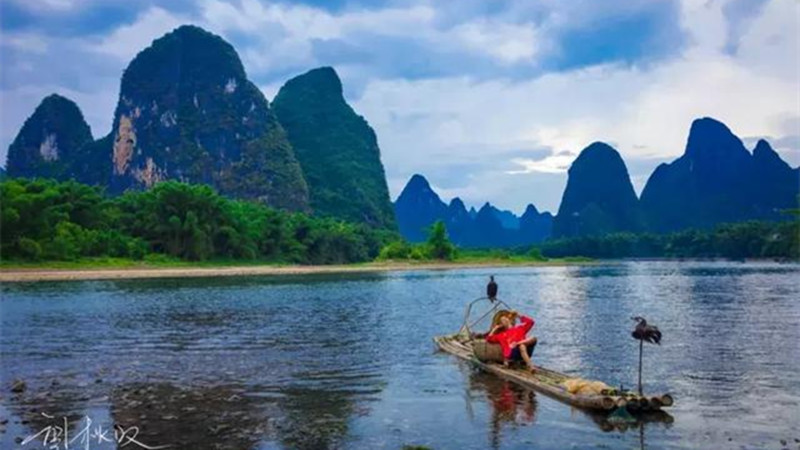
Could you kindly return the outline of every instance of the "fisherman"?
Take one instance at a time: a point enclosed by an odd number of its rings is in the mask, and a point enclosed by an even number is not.
[[[534,320],[526,316],[521,316],[514,310],[510,314],[501,316],[498,324],[493,327],[486,338],[487,342],[500,344],[502,349],[504,360],[504,365],[508,366],[510,361],[524,361],[531,372],[535,372],[536,369],[531,360],[531,356],[537,343],[537,337],[527,337],[527,333],[534,327]],[[520,318],[521,324],[515,325],[517,316]]]
[[[498,286],[496,282],[494,280],[494,276],[492,275],[491,274],[489,283],[487,284],[486,293],[487,291],[487,296],[491,302],[497,301],[496,300],[498,290]]]

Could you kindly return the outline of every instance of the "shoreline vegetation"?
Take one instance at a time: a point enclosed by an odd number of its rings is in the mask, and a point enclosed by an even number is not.
[[[129,191],[118,197],[108,197],[101,189],[71,181],[19,179],[0,181],[0,281],[140,278],[163,277],[334,273],[432,269],[583,264],[598,259],[722,258],[735,260],[756,259],[800,261],[800,210],[786,211],[788,220],[777,222],[746,222],[720,225],[707,230],[688,230],[667,234],[637,233],[616,233],[549,240],[535,245],[490,249],[459,248],[451,242],[443,220],[428,226],[426,242],[409,243],[395,230],[270,208],[258,202],[226,198],[205,185],[192,185],[172,181],[160,183],[146,191]]]

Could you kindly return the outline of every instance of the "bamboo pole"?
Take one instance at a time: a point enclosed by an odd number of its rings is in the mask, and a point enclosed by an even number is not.
[[[640,343],[639,354],[638,377],[638,392],[640,396],[643,395],[642,382],[642,364],[643,344],[643,340],[640,339],[639,341]]]

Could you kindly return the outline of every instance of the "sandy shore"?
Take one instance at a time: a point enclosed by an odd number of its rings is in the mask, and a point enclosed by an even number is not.
[[[393,271],[424,270],[442,270],[487,267],[526,267],[563,265],[576,263],[554,262],[507,263],[493,262],[455,263],[375,263],[359,265],[289,266],[235,266],[213,267],[141,268],[77,269],[44,269],[40,268],[22,269],[0,269],[0,282],[20,282],[127,279],[160,278],[215,277],[270,275],[278,276],[287,275],[350,273],[363,273]]]

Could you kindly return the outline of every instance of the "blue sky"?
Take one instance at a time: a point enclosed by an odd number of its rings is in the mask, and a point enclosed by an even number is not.
[[[151,0],[0,0],[0,158],[38,102],[53,91],[77,101],[97,138],[109,133],[122,72],[132,57],[152,41],[180,24],[193,23],[223,36],[236,47],[250,77],[270,100],[287,78],[323,64],[335,67],[343,80],[348,100],[376,129],[393,198],[413,173],[424,173],[445,199],[460,195],[469,206],[488,201],[520,213],[528,202],[554,212],[566,182],[566,169],[580,150],[595,140],[607,141],[622,153],[638,191],[657,164],[681,155],[691,120],[705,115],[720,119],[751,146],[758,137],[767,137],[793,166],[800,164],[800,97],[798,93],[798,3],[793,0],[577,0],[341,1],[271,2],[252,0],[155,1]]]

